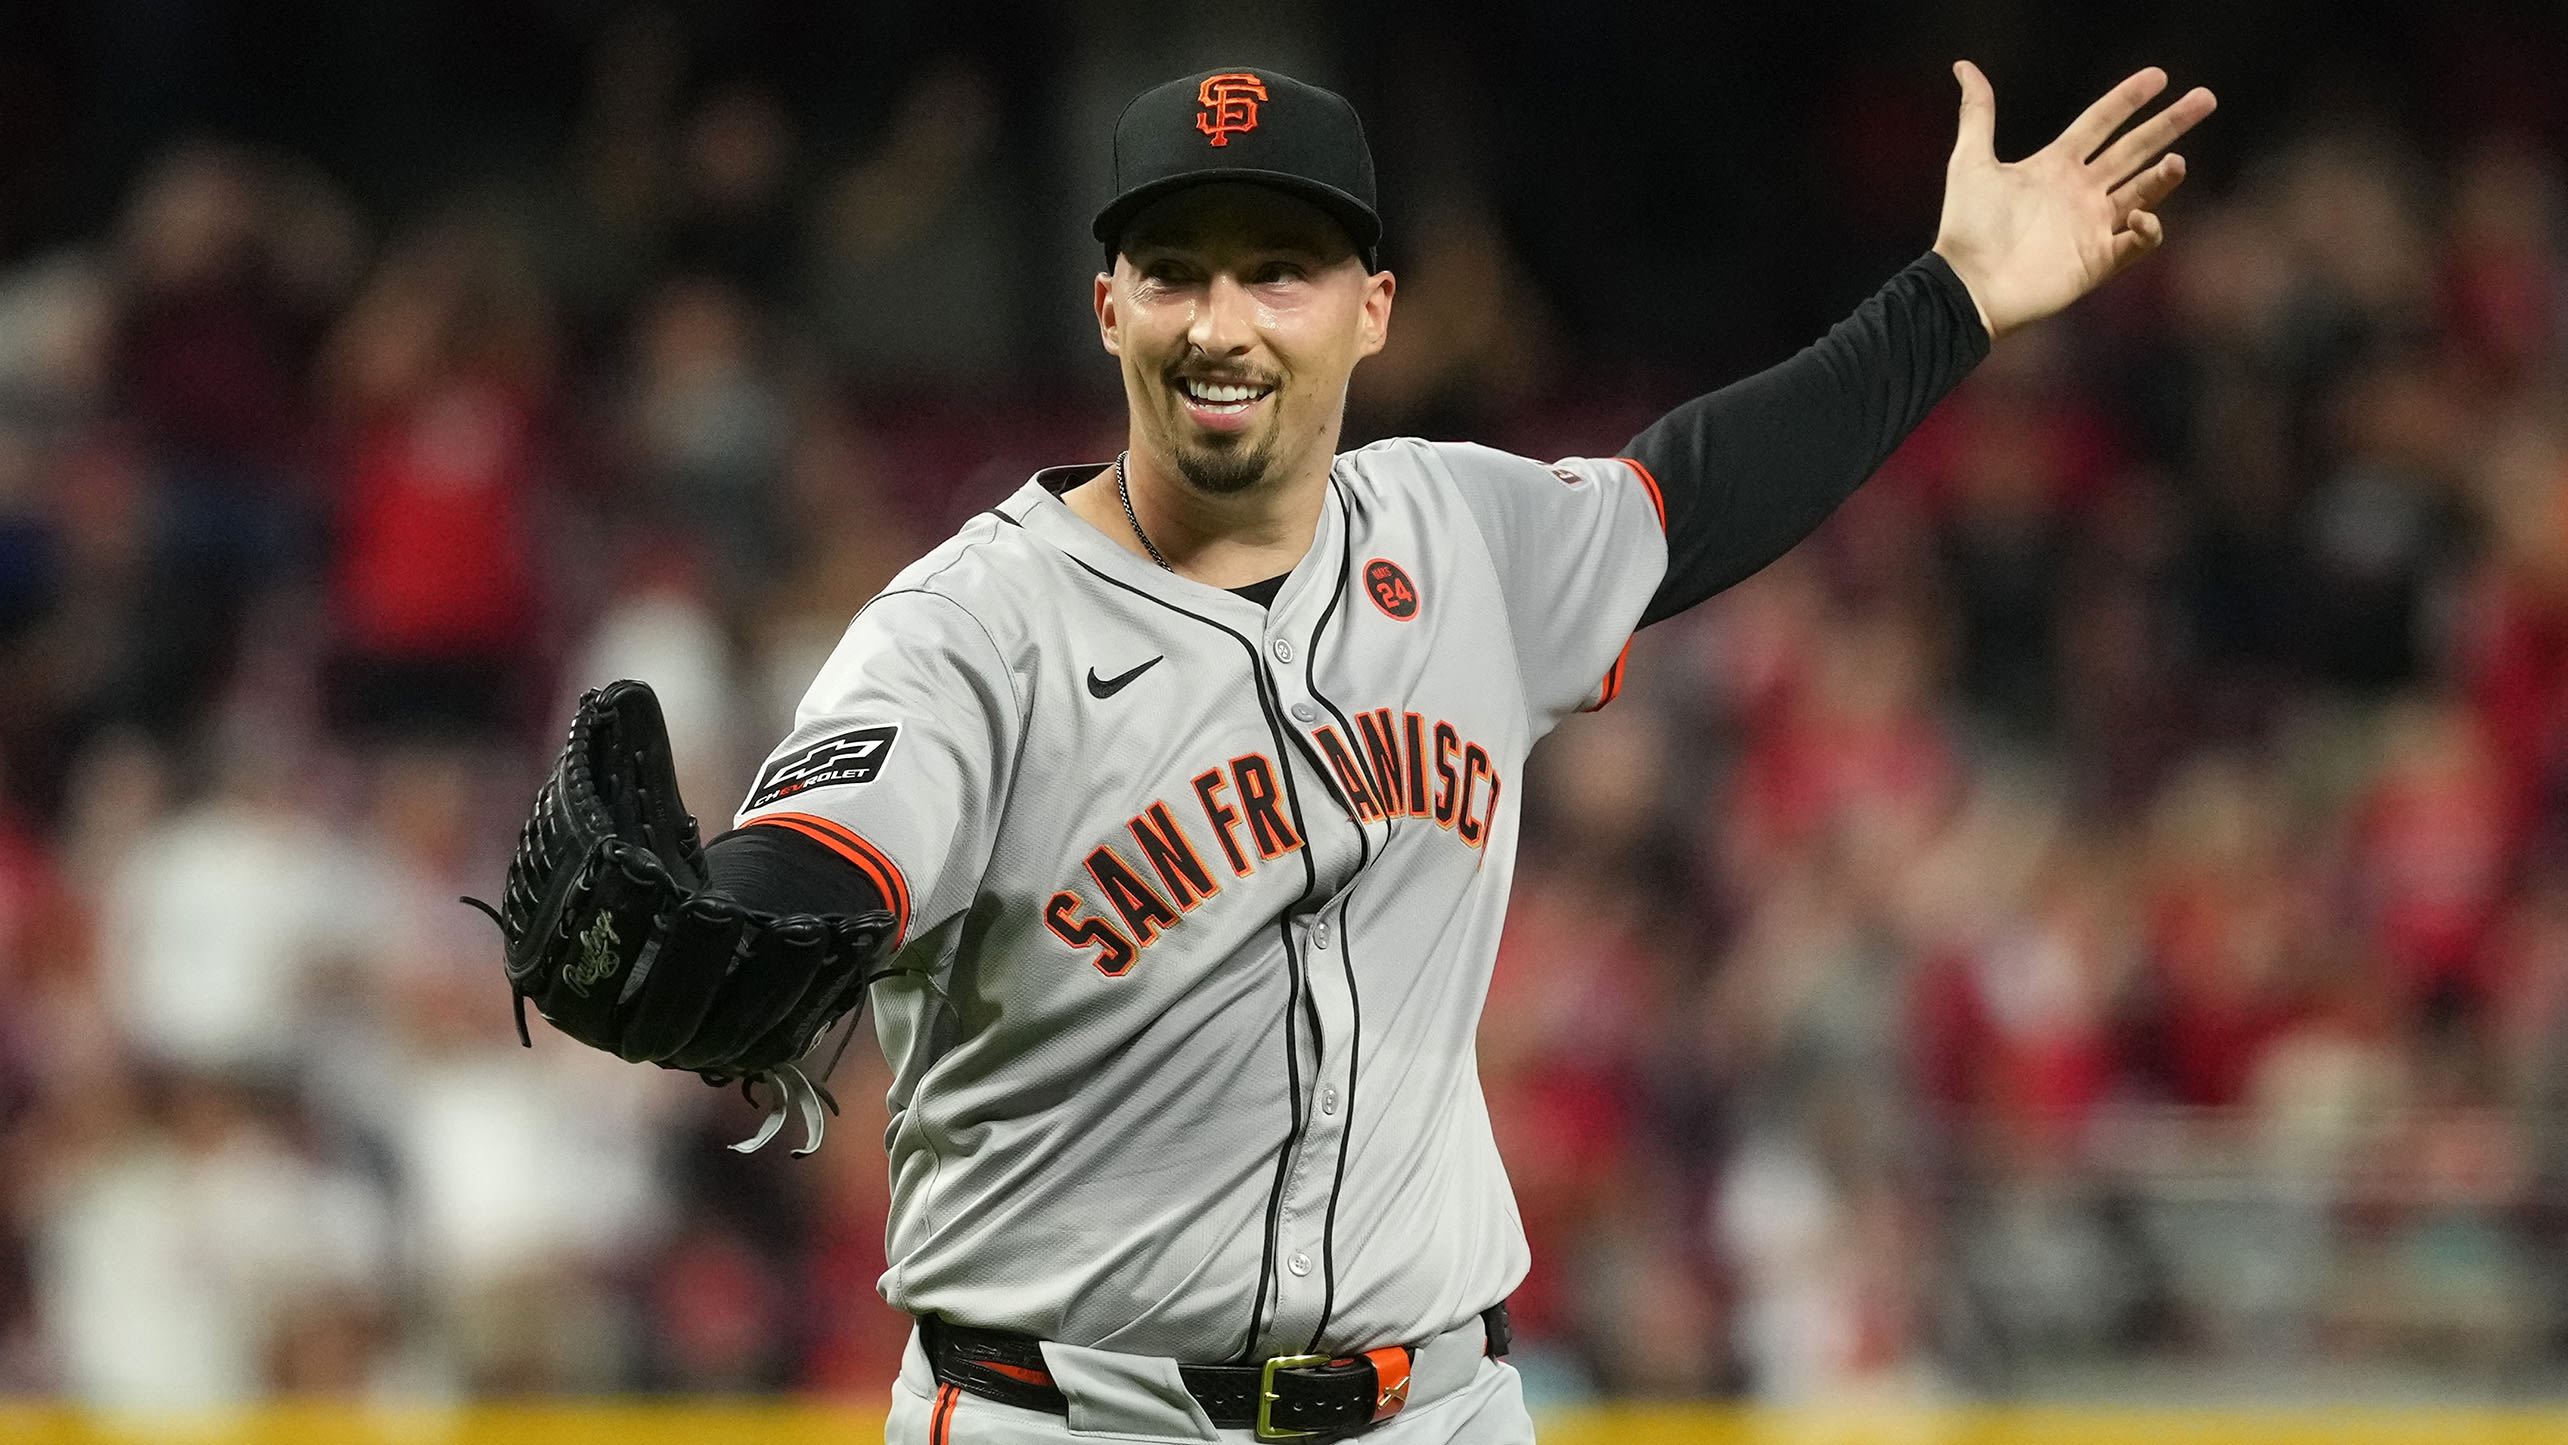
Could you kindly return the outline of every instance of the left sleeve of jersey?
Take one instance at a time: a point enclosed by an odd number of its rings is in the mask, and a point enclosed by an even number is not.
[[[1623,458],[1570,458],[1549,465],[1469,443],[1436,446],[1482,534],[1504,597],[1518,664],[1539,735],[1569,712],[1603,707],[1617,694],[1631,634],[1665,574],[1668,558],[1664,511],[1656,482],[1641,465]]]
[[[763,765],[736,817],[738,827],[784,827],[828,848],[864,875],[890,904],[898,947],[925,936],[969,907],[983,874],[1020,727],[1013,680],[982,625],[957,603],[935,592],[889,591],[866,605],[816,677],[797,710],[795,726]]]

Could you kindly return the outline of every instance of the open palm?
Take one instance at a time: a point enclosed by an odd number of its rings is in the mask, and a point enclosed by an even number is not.
[[[2113,134],[2168,85],[2165,72],[2151,66],[2104,94],[2047,146],[2018,162],[2000,162],[1993,151],[1995,101],[1990,83],[1974,64],[1963,60],[1954,67],[1962,92],[1957,140],[1949,162],[1941,221],[1935,247],[1969,288],[1993,338],[2064,308],[2163,242],[2164,229],[2153,208],[2180,184],[2186,169],[2181,155],[2159,153],[2213,110],[2217,101],[2208,89],[2195,88],[2116,140]]]

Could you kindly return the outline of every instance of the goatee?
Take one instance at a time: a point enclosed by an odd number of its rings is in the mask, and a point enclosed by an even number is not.
[[[1174,459],[1181,477],[1188,486],[1199,493],[1212,496],[1233,496],[1252,489],[1266,476],[1270,459],[1267,450],[1246,448],[1219,451],[1184,448],[1177,450]]]

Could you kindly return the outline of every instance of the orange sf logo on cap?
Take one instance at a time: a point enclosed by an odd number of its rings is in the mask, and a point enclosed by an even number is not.
[[[1208,77],[1199,88],[1199,103],[1203,108],[1195,119],[1196,128],[1209,138],[1209,144],[1218,147],[1227,145],[1230,135],[1252,132],[1258,124],[1258,102],[1268,99],[1268,93],[1261,79],[1251,73],[1226,73]]]

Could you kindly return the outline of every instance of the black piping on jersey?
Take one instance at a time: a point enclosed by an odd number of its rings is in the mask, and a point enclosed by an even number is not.
[[[1360,1060],[1361,1014],[1360,996],[1352,963],[1353,931],[1345,925],[1346,902],[1372,860],[1370,834],[1349,800],[1349,820],[1356,827],[1360,848],[1358,864],[1336,896],[1340,911],[1339,953],[1350,1005],[1349,1065],[1339,1149],[1324,1221],[1322,1258],[1324,1282],[1323,1309],[1305,1352],[1314,1352],[1334,1313],[1334,1224],[1354,1128]],[[1305,686],[1336,721],[1352,743],[1357,731],[1347,715],[1318,685],[1315,667],[1321,641],[1352,576],[1352,542],[1356,513],[1353,499],[1333,476],[1330,485],[1338,491],[1343,517],[1339,579],[1314,626],[1303,664]],[[1359,752],[1357,765],[1379,790],[1379,781],[1372,779],[1370,765]],[[1328,768],[1314,756],[1315,771],[1327,778]],[[1394,821],[1385,807],[1386,843]]]
[[[1266,1301],[1275,1269],[1284,1186],[1305,1130],[1299,1081],[1299,1049],[1296,1013],[1305,1001],[1303,963],[1292,939],[1292,915],[1317,892],[1317,868],[1309,841],[1311,832],[1294,783],[1285,740],[1292,732],[1282,725],[1280,704],[1255,643],[1226,624],[1118,580],[1065,551],[1069,560],[1101,581],[1161,607],[1221,631],[1240,644],[1248,658],[1259,707],[1278,752],[1289,810],[1306,843],[1300,851],[1306,871],[1303,892],[1278,918],[1279,935],[1288,961],[1288,999],[1285,1013],[1290,1129],[1278,1152],[1266,1217],[1260,1275],[1249,1328],[1238,1361],[1252,1364],[1262,1329]]]
[[[1345,714],[1317,688],[1314,667],[1319,646],[1351,574],[1351,554],[1342,547],[1341,570],[1313,627],[1309,645],[1303,650],[1304,687],[1333,714],[1350,739],[1355,733]],[[1370,840],[1356,812],[1354,800],[1335,784],[1330,765],[1300,728],[1291,733],[1315,774],[1347,811],[1356,828],[1359,845],[1359,861],[1337,896],[1342,898],[1372,859]],[[1308,1002],[1315,1046],[1322,1042],[1320,1021],[1315,998]],[[1368,768],[1362,775],[1370,781]]]

